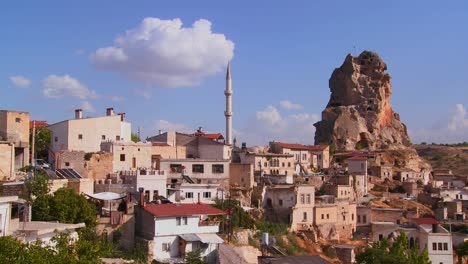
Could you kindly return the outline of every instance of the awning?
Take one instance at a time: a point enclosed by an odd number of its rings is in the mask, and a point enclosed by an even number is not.
[[[178,236],[188,242],[200,241],[200,238],[195,234],[182,234]]]
[[[182,234],[178,236],[188,242],[190,242],[199,241],[203,243],[215,244],[224,243],[224,240],[217,235],[215,234],[195,234],[191,233],[193,234]]]
[[[89,194],[87,193],[84,194],[92,198],[100,200],[114,200],[121,199],[127,196],[125,195],[127,194],[121,194],[110,192],[102,192],[100,193]]]
[[[217,244],[224,243],[224,240],[217,235],[215,234],[197,234],[197,235],[200,239],[201,242],[206,243]]]

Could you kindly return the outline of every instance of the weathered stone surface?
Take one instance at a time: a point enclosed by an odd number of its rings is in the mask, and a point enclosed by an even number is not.
[[[382,150],[409,150],[417,155],[413,148],[405,125],[400,120],[399,115],[392,110],[390,99],[392,94],[391,77],[386,71],[387,66],[376,52],[364,51],[358,57],[354,57],[349,53],[341,67],[335,69],[329,81],[331,94],[329,102],[322,114],[322,120],[314,124],[316,128],[315,137],[315,144],[325,143],[334,145],[337,151],[367,150],[371,151]]]

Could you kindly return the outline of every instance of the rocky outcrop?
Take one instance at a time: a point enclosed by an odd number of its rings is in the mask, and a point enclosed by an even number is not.
[[[322,113],[322,120],[314,124],[316,128],[315,137],[315,144],[333,144],[338,151],[367,150],[371,151],[382,150],[401,150],[414,152],[406,127],[401,121],[399,115],[392,110],[390,99],[392,94],[391,77],[386,71],[387,66],[376,52],[364,51],[357,58],[349,54],[342,65],[334,71],[329,81],[331,96],[326,108]]]

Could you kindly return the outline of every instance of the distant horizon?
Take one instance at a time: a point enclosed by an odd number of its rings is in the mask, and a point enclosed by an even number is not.
[[[106,107],[113,107],[118,112],[126,112],[135,132],[139,126],[143,138],[153,135],[160,129],[167,131],[195,131],[200,125],[207,131],[225,133],[224,113],[225,107],[224,89],[226,64],[231,61],[233,93],[233,129],[238,142],[245,142],[249,145],[264,145],[273,140],[313,145],[315,130],[313,124],[319,120],[330,96],[328,81],[334,69],[341,66],[347,54],[359,55],[363,50],[376,51],[388,66],[388,72],[392,78],[392,107],[407,127],[412,143],[431,142],[468,142],[468,63],[468,30],[465,26],[468,1],[455,1],[443,4],[435,1],[414,2],[398,1],[376,4],[369,0],[360,4],[298,1],[293,4],[239,1],[234,5],[214,1],[157,3],[150,1],[117,4],[111,1],[68,3],[51,0],[24,4],[13,2],[5,3],[0,12],[0,21],[5,25],[0,32],[5,41],[0,52],[5,67],[0,68],[0,108],[31,112],[31,118],[53,123],[72,118],[74,108],[83,108],[85,116],[104,116]]]

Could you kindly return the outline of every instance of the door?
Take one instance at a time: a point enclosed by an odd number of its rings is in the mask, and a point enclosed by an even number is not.
[[[134,156],[132,159],[132,168],[136,168],[136,159]]]

